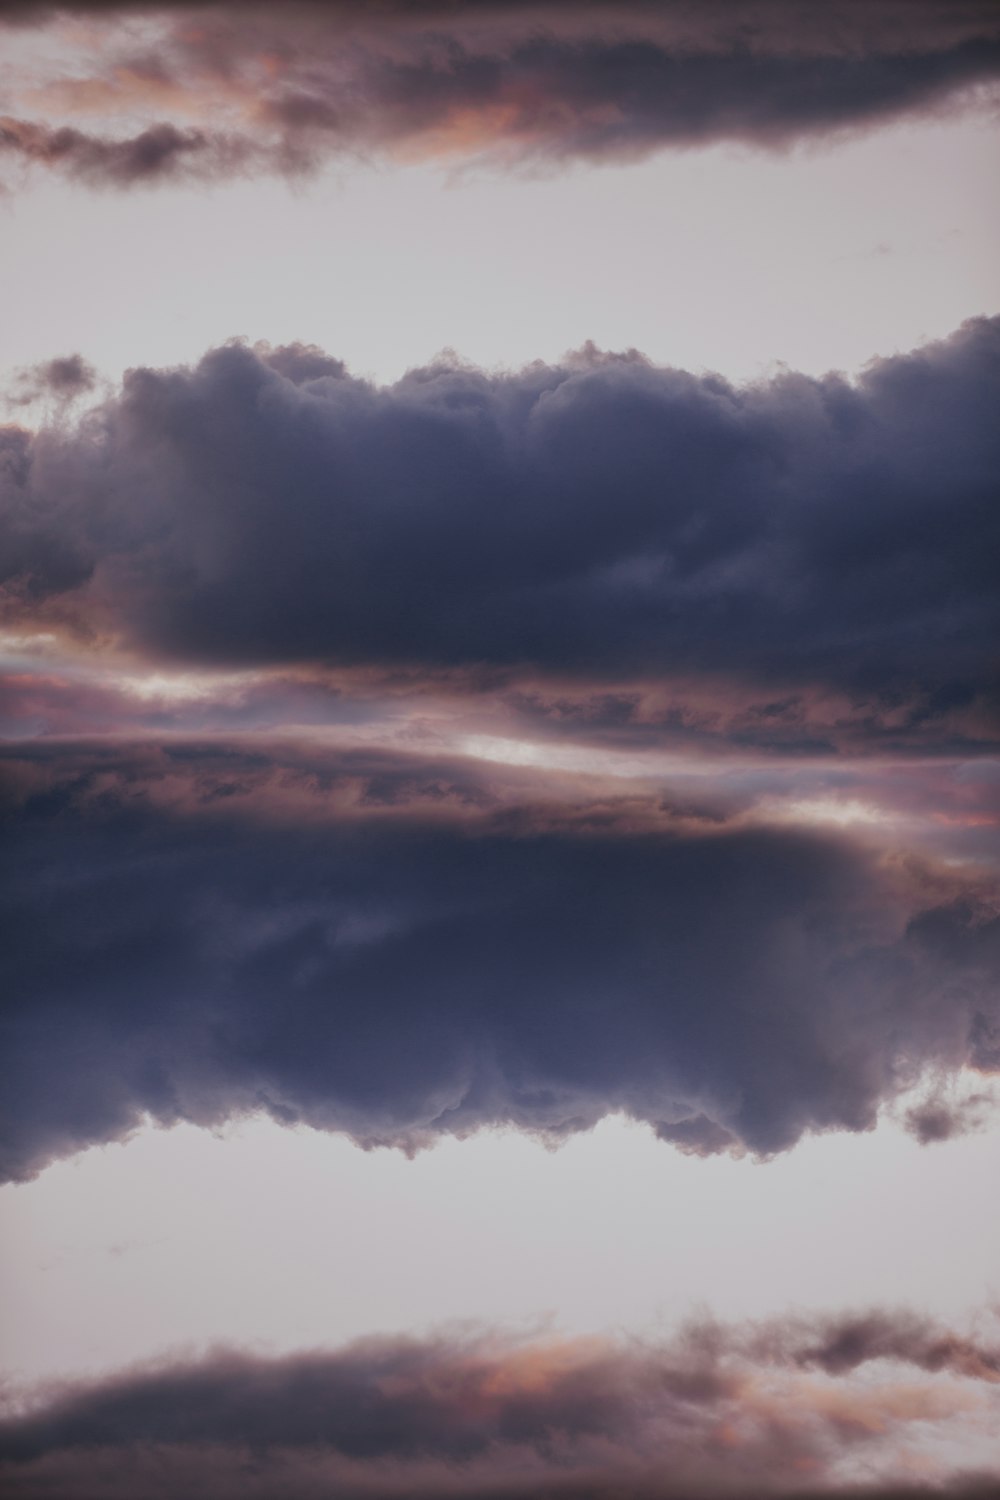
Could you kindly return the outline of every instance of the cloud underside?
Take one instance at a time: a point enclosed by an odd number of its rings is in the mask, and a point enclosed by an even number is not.
[[[609,681],[707,676],[757,687],[823,688],[896,705],[912,699],[926,716],[995,703],[1000,625],[997,397],[1000,386],[1000,319],[976,319],[947,341],[872,364],[858,383],[786,374],[748,388],[587,349],[563,364],[492,375],[446,361],[376,389],[315,349],[217,348],[192,369],[130,371],[121,393],[75,424],[0,431],[0,573],[6,627],[105,639],[153,660],[202,665],[323,664],[376,669],[520,671]]]
[[[0,1181],[24,1182],[55,1161],[153,1124],[212,1127],[253,1114],[410,1152],[487,1128],[515,1128],[553,1144],[620,1113],[691,1155],[781,1153],[814,1132],[870,1130],[887,1109],[925,1146],[983,1126],[1000,1068],[1000,896],[995,863],[1000,615],[1000,318],[977,318],[945,341],[872,363],[856,381],[784,374],[745,387],[586,347],[559,364],[485,373],[449,356],[379,388],[313,345],[217,347],[193,367],[133,370],[110,396],[80,353],[45,360],[15,377],[0,438],[0,735]],[[724,1326],[700,1322],[658,1345],[455,1332],[276,1357],[225,1349],[7,1399],[0,1411],[0,1484],[13,1500],[321,1500],[923,1500],[995,1500],[1000,1337],[956,1332],[902,1311]],[[994,4],[893,5],[488,3],[335,0],[287,5],[14,0],[0,21],[41,48],[0,118],[0,187],[49,171],[90,189],[306,175],[333,161],[405,157],[542,169],[727,143],[767,151],[996,104],[1000,29]]]
[[[288,6],[279,17],[264,7],[205,6],[193,22],[186,6],[155,8],[159,34],[140,43],[127,16],[148,7],[81,6],[104,16],[103,42],[75,76],[63,66],[25,91],[28,104],[44,100],[45,112],[0,118],[0,155],[64,173],[87,184],[120,187],[187,178],[208,179],[260,172],[308,173],[331,157],[384,152],[484,159],[507,163],[634,159],[658,150],[729,141],[767,150],[983,101],[994,94],[1000,74],[1000,30],[993,6],[929,4],[908,7],[905,29],[891,7],[824,6],[819,16],[793,4],[696,8],[667,4],[614,6]],[[9,22],[51,19],[53,7],[8,7]]]
[[[421,1339],[372,1338],[340,1350],[269,1359],[223,1350],[196,1362],[139,1367],[100,1381],[55,1389],[0,1423],[0,1468],[12,1498],[58,1494],[70,1500],[183,1493],[192,1497],[265,1496],[278,1492],[292,1500],[335,1492],[342,1497],[560,1497],[593,1500],[626,1494],[661,1500],[826,1495],[875,1500],[943,1494],[987,1498],[996,1486],[932,1457],[935,1426],[949,1423],[982,1442],[996,1398],[998,1350],[904,1312],[874,1311],[855,1316],[782,1320],[740,1327],[693,1323],[666,1345],[623,1345],[592,1339],[522,1343],[484,1332]],[[927,1480],[907,1484],[906,1470]]]
[[[879,1109],[924,1075],[942,1078],[970,1065],[987,1075],[1000,1067],[1000,924],[994,882],[975,871],[884,857],[848,838],[684,820],[650,833],[609,804],[571,813],[539,804],[500,806],[483,819],[474,778],[453,783],[412,757],[343,767],[352,806],[343,806],[335,756],[308,773],[302,807],[270,816],[264,748],[237,754],[180,741],[155,754],[123,745],[8,750],[0,898],[3,926],[3,1176],[24,1179],[55,1157],[125,1135],[145,1118],[211,1125],[259,1110],[281,1122],[346,1132],[362,1144],[420,1148],[441,1136],[506,1124],[557,1140],[617,1111],[649,1123],[661,1138],[691,1152],[780,1152],[808,1131],[871,1129]],[[922,1116],[910,1125],[926,1141],[964,1129],[960,1113],[946,1126]],[[449,802],[470,805],[480,821],[446,815]]]

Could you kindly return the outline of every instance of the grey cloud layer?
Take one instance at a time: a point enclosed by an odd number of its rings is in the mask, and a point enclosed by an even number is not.
[[[628,1346],[586,1341],[520,1345],[486,1334],[419,1339],[373,1338],[344,1349],[268,1360],[234,1351],[192,1362],[135,1369],[104,1380],[54,1391],[40,1405],[0,1422],[0,1461],[11,1495],[51,1494],[54,1482],[66,1500],[117,1494],[112,1475],[138,1486],[132,1494],[162,1494],[182,1474],[187,1495],[264,1493],[268,1485],[288,1496],[362,1496],[554,1496],[590,1500],[628,1493],[652,1500],[813,1494],[870,1497],[943,1493],[893,1484],[891,1450],[912,1420],[927,1423],[969,1407],[969,1397],[913,1379],[913,1369],[979,1385],[987,1402],[1000,1370],[997,1349],[903,1312],[875,1311],[866,1315],[780,1321],[747,1327],[692,1324],[669,1344]],[[883,1483],[869,1487],[838,1485],[840,1463],[858,1450]],[[948,1495],[994,1495],[990,1482],[946,1472]],[[874,1363],[885,1383],[854,1386],[850,1372]]]
[[[7,624],[105,632],[152,656],[199,663],[313,662],[384,667],[519,669],[608,679],[706,674],[757,684],[820,684],[897,703],[917,698],[931,716],[995,695],[1000,620],[997,396],[1000,392],[1000,319],[977,319],[947,341],[871,365],[858,384],[790,375],[737,390],[719,378],[652,367],[640,357],[583,354],[561,367],[537,365],[507,376],[443,365],[411,373],[392,388],[375,389],[309,349],[259,353],[235,345],[211,352],[196,369],[132,371],[121,394],[76,426],[3,434],[1,565]]]
[[[927,1069],[1000,1068],[1000,916],[988,883],[906,864],[886,866],[845,839],[681,824],[678,832],[640,833],[606,807],[574,824],[505,808],[479,828],[437,816],[435,798],[467,796],[460,783],[447,793],[437,766],[422,780],[413,762],[369,768],[359,816],[267,818],[267,791],[253,791],[254,762],[220,776],[219,756],[175,742],[152,767],[122,747],[85,757],[68,746],[9,750],[0,890],[3,927],[3,1176],[24,1178],[55,1157],[127,1133],[144,1117],[212,1124],[248,1110],[409,1147],[501,1122],[559,1137],[622,1109],[687,1150],[783,1150],[808,1130],[870,1128],[878,1108]],[[156,780],[186,778],[203,792],[165,807],[154,796]],[[334,799],[337,774],[329,764],[326,795]]]
[[[510,162],[629,159],[660,149],[731,140],[768,149],[968,103],[1000,80],[1000,27],[995,8],[983,4],[807,7],[787,4],[691,7],[667,3],[630,5],[291,6],[275,12],[255,5],[202,7],[195,27],[181,6],[161,12],[167,29],[154,46],[139,47],[127,31],[108,33],[112,53],[106,63],[80,58],[86,111],[99,99],[118,125],[104,134],[74,118],[74,96],[62,69],[49,96],[57,115],[61,98],[69,116],[59,119],[24,119],[11,111],[0,123],[0,151],[93,184],[122,187],[177,178],[219,178],[243,172],[312,170],[331,155],[402,148]],[[21,6],[7,12],[9,20],[45,19],[47,8]],[[156,118],[166,100],[182,113],[175,119]],[[117,6],[81,7],[115,15]],[[194,109],[200,127],[185,124]]]

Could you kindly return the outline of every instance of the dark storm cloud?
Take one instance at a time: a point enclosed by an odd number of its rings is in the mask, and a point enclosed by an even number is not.
[[[492,1335],[368,1339],[339,1351],[316,1351],[271,1360],[226,1350],[195,1362],[140,1367],[97,1381],[56,1389],[27,1410],[0,1423],[0,1463],[12,1496],[58,1493],[67,1500],[119,1494],[110,1476],[162,1493],[183,1474],[182,1492],[191,1496],[271,1493],[312,1497],[336,1487],[337,1496],[556,1497],[591,1500],[625,1493],[648,1499],[852,1494],[857,1499],[941,1493],[892,1483],[840,1491],[839,1462],[861,1449],[870,1472],[893,1473],[883,1449],[905,1438],[907,1425],[953,1415],[963,1404],[942,1386],[900,1384],[899,1367],[929,1365],[909,1344],[920,1335],[964,1352],[962,1360],[932,1364],[968,1381],[996,1381],[996,1353],[905,1314],[875,1312],[864,1318],[746,1328],[692,1324],[670,1343],[642,1346],[589,1340],[520,1344]],[[781,1384],[782,1376],[815,1360],[808,1339],[846,1339],[855,1352],[857,1328],[877,1325],[883,1341],[828,1369],[834,1380]],[[847,1372],[868,1360],[893,1360],[890,1380],[853,1387]],[[947,1494],[988,1496],[989,1482],[949,1473]],[[790,1474],[808,1487],[789,1486]]]
[[[777,717],[788,686],[834,688],[922,718],[966,710],[983,719],[995,701],[1000,612],[997,400],[1000,393],[1000,319],[975,319],[947,341],[872,364],[857,383],[789,374],[746,388],[587,349],[561,366],[536,365],[506,376],[441,363],[383,389],[315,364],[320,355],[221,347],[192,369],[130,371],[121,394],[70,428],[0,434],[3,511],[0,562],[7,623],[115,636],[150,656],[194,663],[320,662],[373,668],[529,670],[595,679],[713,677],[725,683],[767,684]]]
[[[685,820],[652,833],[611,806],[567,815],[492,803],[488,784],[369,754],[313,781],[302,809],[270,792],[266,761],[177,743],[150,750],[23,746],[7,752],[0,906],[3,929],[3,1176],[26,1177],[53,1158],[125,1134],[144,1118],[211,1125],[249,1110],[406,1148],[503,1122],[558,1138],[623,1110],[688,1151],[782,1151],[808,1130],[871,1128],[878,1109],[927,1068],[996,1067],[1000,930],[995,891],[946,869],[880,862],[850,841]]]
[[[116,32],[113,19],[148,7],[80,6],[109,17],[104,57],[79,59],[84,72],[72,79],[62,67],[44,95],[58,119],[9,118],[0,140],[10,153],[92,183],[121,187],[178,176],[210,178],[240,171],[302,172],[341,152],[414,151],[491,159],[504,163],[631,159],[662,149],[731,140],[766,150],[983,100],[1000,78],[1000,26],[995,7],[982,4],[688,6],[668,3],[640,5],[294,5],[275,10],[257,5],[151,7],[164,31],[154,46],[139,50],[126,25]],[[97,107],[128,122],[110,135],[78,127],[74,115]],[[51,19],[52,8],[21,5],[6,10],[9,22]],[[200,119],[196,131],[156,114],[164,105]]]
[[[514,158],[637,158],[666,147],[691,147],[725,139],[765,148],[785,147],[797,139],[864,127],[911,112],[926,111],[962,90],[1000,77],[1000,39],[978,38],[941,52],[814,57],[757,55],[743,51],[698,56],[675,52],[655,41],[529,37],[496,54],[455,43],[404,59],[364,57],[346,90],[340,67],[325,80],[315,67],[273,88],[260,104],[260,121],[312,141],[315,150],[330,145],[389,146],[428,138],[429,149],[473,154],[496,151]]]

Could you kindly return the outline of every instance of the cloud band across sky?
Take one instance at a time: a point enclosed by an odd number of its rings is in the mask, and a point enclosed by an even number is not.
[[[566,363],[497,376],[445,362],[376,389],[314,350],[252,351],[237,344],[211,352],[195,369],[131,371],[122,391],[77,424],[2,433],[4,519],[0,555],[7,629],[62,631],[111,640],[158,661],[239,665],[309,663],[370,668],[489,669],[622,680],[695,674],[776,687],[808,684],[954,707],[995,693],[1000,615],[996,566],[1000,320],[977,319],[944,343],[873,363],[857,383],[786,375],[739,389],[718,378],[653,367],[640,357],[583,353]]]
[[[107,1500],[130,1493],[211,1496],[282,1494],[296,1500],[331,1492],[346,1497],[446,1496],[458,1500],[511,1500],[522,1496],[603,1500],[625,1493],[649,1500],[717,1500],[736,1495],[908,1500],[943,1494],[984,1500],[996,1490],[974,1471],[994,1413],[1000,1362],[987,1337],[954,1333],[903,1311],[873,1311],[857,1315],[786,1319],[745,1326],[692,1323],[670,1342],[641,1344],[588,1339],[521,1342],[481,1331],[418,1338],[372,1338],[342,1349],[270,1358],[220,1350],[198,1361],[161,1363],[50,1391],[0,1423],[0,1467],[12,1498],[59,1494],[67,1500]],[[934,1437],[959,1428],[968,1446],[965,1475],[935,1457]]]
[[[15,91],[0,119],[0,153],[13,161],[52,168],[90,185],[122,187],[180,179],[215,179],[264,172],[306,173],[332,157],[401,153],[514,164],[630,160],[658,150],[730,142],[767,150],[990,100],[1000,77],[1000,25],[988,4],[909,6],[901,28],[898,6],[764,4],[756,7],[686,6],[663,4],[424,6],[305,5],[282,7],[280,22],[263,6],[156,6],[140,33],[126,24],[151,14],[145,5],[14,6],[6,12],[9,23],[51,22],[58,39],[59,16],[79,9],[105,21],[92,35],[88,69],[77,55],[75,74],[48,61],[31,85]]]

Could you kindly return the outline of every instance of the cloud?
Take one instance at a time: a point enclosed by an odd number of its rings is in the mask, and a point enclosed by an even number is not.
[[[937,1494],[984,1496],[993,1493],[988,1477],[961,1476],[934,1460],[925,1436],[946,1419],[982,1444],[997,1367],[996,1352],[903,1313],[874,1312],[863,1319],[830,1319],[812,1330],[804,1321],[745,1328],[693,1323],[669,1343],[644,1345],[588,1339],[522,1343],[490,1333],[368,1339],[338,1351],[317,1351],[270,1359],[225,1349],[193,1362],[138,1367],[100,1380],[50,1390],[0,1424],[0,1461],[12,1496],[59,1493],[68,1500],[132,1493],[239,1494],[313,1497],[335,1485],[338,1496],[557,1497],[592,1500],[624,1493],[654,1499],[851,1494],[856,1500]],[[881,1328],[884,1340],[821,1376],[798,1373],[814,1359],[807,1339],[848,1337],[863,1323]],[[933,1365],[934,1374],[951,1370],[952,1382],[931,1380],[913,1336],[964,1352],[961,1360]],[[858,1383],[849,1373],[866,1361],[893,1361],[875,1380]],[[931,1475],[938,1484],[906,1486],[900,1456]],[[870,1484],[844,1482],[859,1451]],[[903,1379],[905,1366],[915,1366],[920,1377]]]
[[[29,744],[8,750],[0,890],[4,929],[3,1176],[24,1179],[56,1157],[126,1135],[145,1118],[211,1125],[250,1111],[407,1149],[499,1124],[559,1138],[623,1111],[687,1150],[781,1152],[808,1131],[871,1129],[879,1109],[925,1073],[997,1068],[1000,902],[988,874],[889,858],[850,838],[652,812],[640,801],[518,801],[515,782],[500,796],[474,767],[368,752],[271,760],[263,744],[235,750],[170,740],[160,746]]]
[[[46,395],[61,404],[68,403],[94,390],[97,384],[97,373],[79,353],[67,356],[59,357],[19,370],[14,379],[15,394],[7,398],[9,405],[27,406]]]
[[[113,640],[161,661],[236,666],[289,663],[424,672],[481,670],[602,682],[705,678],[764,691],[762,733],[810,693],[836,691],[921,722],[952,713],[995,713],[998,607],[995,407],[1000,381],[1000,320],[981,318],[941,343],[872,363],[858,382],[787,374],[739,389],[716,377],[654,367],[639,355],[606,356],[589,349],[561,364],[496,375],[444,362],[377,389],[317,355],[223,346],[192,368],[130,371],[119,395],[67,427],[1,433],[3,513],[0,566],[9,629],[60,629]]]
[[[259,146],[245,138],[194,129],[181,129],[169,122],[157,122],[124,139],[97,135],[66,125],[51,127],[9,116],[0,116],[0,155],[6,153],[29,163],[57,169],[74,179],[91,186],[121,187],[179,179],[209,180],[238,175],[262,155]]]
[[[1000,320],[977,319],[946,342],[873,364],[858,382],[787,375],[745,388],[587,349],[561,364],[496,375],[446,362],[376,389],[312,346],[215,349],[194,369],[132,371],[121,392],[72,422],[3,430],[1,566],[6,620],[18,639],[49,631],[49,644],[15,659],[0,710],[14,736],[2,759],[6,832],[0,888],[6,924],[8,1105],[3,1172],[16,1179],[93,1142],[120,1138],[145,1117],[212,1124],[250,1110],[407,1148],[500,1123],[559,1137],[622,1110],[687,1152],[784,1150],[809,1130],[863,1130],[917,1078],[999,1067],[997,890],[983,860],[995,831],[996,767],[981,758],[944,766],[941,748],[969,756],[995,743],[997,375]],[[673,762],[619,764],[645,736],[672,751]],[[908,1123],[925,1142],[962,1123],[917,1110]]]
[[[417,5],[303,4],[274,9],[254,5],[197,7],[152,7],[157,38],[140,46],[126,18],[149,7],[92,4],[77,7],[105,17],[101,45],[79,56],[84,71],[73,77],[64,66],[25,93],[48,111],[44,119],[10,118],[0,143],[23,157],[94,184],[122,187],[176,176],[214,177],[238,171],[302,172],[346,152],[457,156],[502,163],[621,160],[726,140],[768,150],[982,101],[1000,79],[1000,34],[995,9],[985,3],[908,5],[905,32],[898,25],[898,7],[837,4],[816,9],[774,0],[770,4],[685,6],[681,4]],[[52,7],[24,5],[6,8],[8,22],[51,19]],[[77,116],[97,111],[119,126],[108,136],[81,129]],[[162,104],[200,121],[196,130],[154,114]]]
[[[989,1093],[977,1092],[964,1099],[950,1102],[939,1094],[932,1096],[907,1110],[904,1117],[906,1128],[923,1145],[946,1141],[985,1128],[995,1101]]]
[[[877,1309],[857,1315],[841,1315],[837,1317],[788,1318],[757,1329],[748,1342],[756,1357],[793,1363],[803,1367],[815,1367],[837,1377],[874,1361],[887,1360],[913,1365],[930,1373],[947,1372],[1000,1384],[1000,1346],[991,1347],[938,1326],[925,1317],[904,1311]]]

